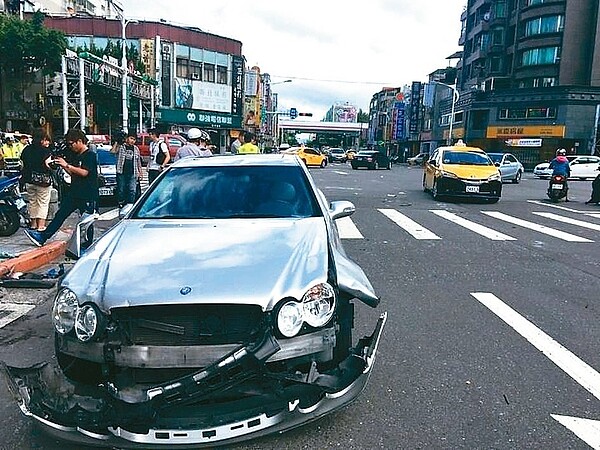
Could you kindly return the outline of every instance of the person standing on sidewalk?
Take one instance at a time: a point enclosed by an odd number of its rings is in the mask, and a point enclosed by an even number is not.
[[[153,128],[148,131],[149,136],[152,142],[151,142],[149,147],[150,153],[150,158],[147,166],[148,174],[148,184],[151,184],[170,161],[170,155],[168,146],[163,140],[159,138],[159,134],[157,130]]]
[[[49,134],[44,129],[38,129],[34,131],[32,144],[26,146],[21,153],[22,174],[22,178],[25,184],[28,198],[28,203],[29,215],[31,219],[30,226],[30,230],[42,231],[46,228],[46,224],[51,196],[52,184],[52,178],[50,169],[46,163],[51,154],[49,147],[52,140]]]
[[[69,152],[63,157],[55,156],[50,164],[62,167],[71,177],[71,184],[64,192],[58,209],[53,220],[49,224],[45,231],[24,230],[27,236],[36,246],[41,246],[56,233],[68,217],[74,212],[78,210],[80,214],[86,213],[93,214],[96,210],[96,204],[98,196],[98,175],[96,154],[89,150],[87,144],[88,140],[84,132],[78,129],[70,129],[66,134],[65,139]]]
[[[119,207],[123,207],[126,204],[133,204],[136,199],[136,190],[138,181],[140,181],[143,173],[139,148],[135,145],[137,138],[137,133],[134,131],[129,131],[125,137],[125,141],[121,144],[114,144],[111,150],[113,153],[117,153],[116,176],[117,180],[117,195]]]
[[[253,133],[247,132],[244,135],[244,144],[238,148],[238,154],[259,154],[260,152],[259,147],[254,143],[255,137]]]
[[[188,143],[178,149],[173,161],[176,161],[188,157],[205,157],[212,156],[212,152],[206,147],[210,140],[210,136],[206,131],[195,128],[190,128],[187,133]]]

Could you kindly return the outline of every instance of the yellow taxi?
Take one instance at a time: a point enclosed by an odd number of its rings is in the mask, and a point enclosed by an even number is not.
[[[308,166],[318,166],[322,168],[326,166],[328,162],[327,156],[321,153],[317,150],[313,148],[301,146],[302,147],[291,147],[288,149],[280,150],[280,153],[289,154],[294,154],[298,156],[302,161],[302,162]]]
[[[500,198],[502,189],[501,174],[485,151],[479,148],[467,146],[464,142],[458,141],[455,145],[438,147],[424,164],[423,187],[424,191],[428,192],[437,200],[443,197],[474,198],[481,198],[495,204]]]

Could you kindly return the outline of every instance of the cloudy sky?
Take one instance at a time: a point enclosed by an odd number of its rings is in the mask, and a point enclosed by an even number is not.
[[[157,20],[162,19],[175,24],[196,26],[204,31],[241,41],[243,53],[249,66],[259,65],[261,72],[270,74],[273,83],[289,79],[294,81],[273,86],[273,90],[279,94],[279,110],[295,107],[301,112],[313,113],[313,120],[320,120],[333,103],[348,102],[368,112],[370,98],[383,87],[397,87],[416,81],[426,81],[428,73],[448,65],[446,57],[459,50],[460,16],[468,0],[305,0],[301,1],[253,0],[124,0],[125,15],[132,18]]]

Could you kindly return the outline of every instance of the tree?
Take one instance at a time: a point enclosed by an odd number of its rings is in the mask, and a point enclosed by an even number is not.
[[[0,69],[5,76],[21,77],[41,70],[42,74],[48,75],[61,70],[61,57],[67,47],[67,40],[62,32],[44,27],[44,14],[39,11],[33,14],[31,20],[21,20],[16,16],[0,15],[0,52],[3,56],[0,60]]]
[[[359,109],[357,117],[357,122],[360,123],[368,123],[369,121],[369,114],[365,112],[364,113],[362,109]]]

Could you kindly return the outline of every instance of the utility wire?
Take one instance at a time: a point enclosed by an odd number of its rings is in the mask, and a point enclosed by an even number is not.
[[[296,80],[310,81],[325,82],[337,83],[358,84],[380,85],[389,86],[393,86],[397,84],[395,83],[383,82],[363,81],[335,80],[320,79],[312,78],[308,78],[293,76],[287,76],[271,74],[269,75],[273,78],[282,78]]]

